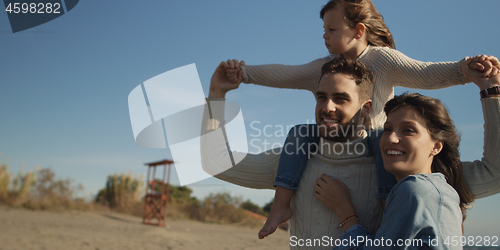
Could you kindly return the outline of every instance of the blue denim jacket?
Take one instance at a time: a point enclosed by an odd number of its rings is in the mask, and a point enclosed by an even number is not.
[[[293,127],[288,133],[279,162],[277,174],[273,186],[280,186],[289,189],[296,190],[301,177],[310,155],[316,152],[319,141],[319,134],[317,124],[301,124]],[[379,146],[380,137],[384,131],[382,129],[368,131],[368,144],[375,160],[379,192],[379,198],[386,199],[391,189],[397,182],[394,176],[385,170]]]
[[[341,235],[334,248],[335,250],[352,249],[463,249],[460,244],[462,218],[462,214],[459,205],[460,200],[457,193],[446,181],[444,176],[439,173],[421,174],[407,176],[394,186],[388,196],[382,222],[374,237],[368,233],[366,229],[359,224],[351,227]]]

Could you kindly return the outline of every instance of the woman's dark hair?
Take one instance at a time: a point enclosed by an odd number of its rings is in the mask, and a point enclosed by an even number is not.
[[[456,131],[454,124],[445,107],[438,99],[421,95],[417,93],[406,93],[395,97],[387,102],[383,110],[387,116],[399,108],[406,107],[410,108],[418,113],[426,122],[426,126],[432,138],[439,141],[443,142],[443,147],[439,154],[434,156],[431,169],[433,173],[439,172],[445,176],[447,183],[451,185],[457,192],[460,198],[460,205],[465,219],[465,210],[474,199],[463,178],[461,167],[461,163],[458,149],[460,137]]]
[[[366,31],[368,43],[374,46],[387,47],[395,49],[395,44],[391,33],[387,27],[381,14],[379,14],[371,0],[330,0],[322,9],[320,12],[320,18],[322,19],[327,11],[338,7],[342,7],[344,12],[347,23],[353,28],[359,23],[363,23],[367,27]]]

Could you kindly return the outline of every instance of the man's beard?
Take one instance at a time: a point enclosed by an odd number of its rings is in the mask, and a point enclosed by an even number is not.
[[[340,124],[331,129],[324,125],[318,125],[319,135],[324,138],[333,141],[346,141],[350,138],[356,138],[360,136],[356,133],[358,130],[359,126],[364,126],[358,122],[361,118],[361,108],[349,121],[344,124]],[[340,120],[342,120],[338,118],[342,118],[335,115],[330,115],[325,113],[321,113],[319,117],[327,117]]]

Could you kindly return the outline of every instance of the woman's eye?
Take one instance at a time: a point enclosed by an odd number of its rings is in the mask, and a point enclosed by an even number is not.
[[[408,128],[404,130],[405,132],[410,133],[415,133],[416,131],[414,129]]]
[[[384,127],[383,132],[391,132],[391,129],[389,128],[385,128]]]

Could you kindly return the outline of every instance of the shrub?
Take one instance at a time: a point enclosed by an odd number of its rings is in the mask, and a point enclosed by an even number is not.
[[[143,196],[145,187],[142,180],[142,176],[134,176],[130,173],[126,174],[116,174],[108,176],[105,188],[101,189],[98,193],[95,200],[97,203],[105,206],[109,206],[110,209],[121,212],[137,215],[142,215],[143,206],[141,206],[141,196]]]
[[[81,199],[74,199],[74,193],[84,189],[81,185],[74,187],[72,179],[60,180],[56,180],[54,172],[48,168],[38,170],[37,166],[35,171],[24,173],[22,172],[18,173],[15,178],[12,179],[13,174],[8,172],[8,166],[4,164],[0,167],[0,203],[16,207],[21,207],[33,209],[56,210],[69,208],[78,209],[91,209],[92,206]]]
[[[271,210],[274,200],[274,197],[270,202],[265,204],[263,208],[263,211],[269,214]]]
[[[205,221],[215,222],[230,223],[235,223],[240,222],[248,217],[248,214],[242,209],[240,209],[241,199],[230,196],[228,192],[223,193],[211,194],[201,203],[202,216],[203,215]]]
[[[241,204],[241,208],[247,210],[251,212],[265,216],[269,215],[268,214],[268,212],[266,213],[262,208],[257,205],[253,203],[249,200],[247,200]]]

